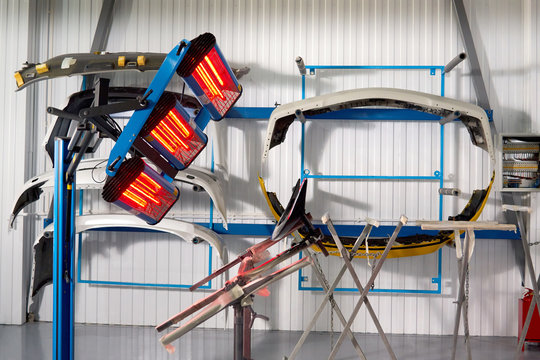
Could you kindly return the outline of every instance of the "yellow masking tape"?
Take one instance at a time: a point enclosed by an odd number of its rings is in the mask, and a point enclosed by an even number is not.
[[[24,81],[20,73],[18,72],[17,71],[14,75],[15,78],[17,83],[17,86],[20,87],[24,84]]]
[[[44,73],[49,71],[47,64],[43,63],[44,64],[39,64],[35,66],[36,70],[38,74]]]
[[[119,56],[118,59],[118,66],[120,67],[124,67],[125,65],[126,60],[125,56]]]

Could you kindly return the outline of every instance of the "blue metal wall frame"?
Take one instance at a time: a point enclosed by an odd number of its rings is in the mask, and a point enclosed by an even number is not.
[[[360,175],[311,175],[309,169],[305,169],[305,123],[301,123],[301,178],[326,179],[346,179],[369,180],[428,180],[439,181],[439,186],[444,188],[444,127],[440,125],[440,159],[439,170],[434,171],[433,176],[382,176]],[[323,65],[305,65],[306,69],[313,76],[318,69],[347,70],[429,70],[432,76],[436,75],[438,69],[441,75],[441,84],[440,95],[444,96],[445,77],[444,70],[444,66],[345,66]],[[438,254],[437,277],[432,278],[432,283],[437,285],[437,290],[401,289],[372,289],[371,292],[395,293],[432,294],[438,294],[442,293],[442,268],[441,264],[442,260],[442,250],[438,250]],[[418,116],[419,112],[414,111],[410,114],[399,109],[395,109],[404,116],[400,119],[392,118],[396,121],[437,121],[441,118],[431,115],[430,117]],[[301,284],[305,279],[300,268],[298,280],[298,289],[305,291],[323,291],[322,287],[305,287]],[[306,75],[302,75],[302,99],[305,99],[306,93]],[[439,194],[439,220],[442,220],[443,197]],[[334,291],[358,291],[358,288],[345,288],[337,287]],[[338,118],[339,114],[331,113],[331,117]],[[381,120],[373,118],[368,120]],[[379,109],[373,109],[375,113]],[[379,118],[385,115],[379,114]]]
[[[77,267],[76,265],[77,282],[80,283],[96,285],[123,286],[161,288],[178,288],[185,289],[190,288],[193,284],[181,284],[159,283],[133,282],[110,281],[98,280],[92,280],[82,279],[81,274],[82,250],[82,235],[80,232],[78,240]],[[209,243],[208,268],[208,276],[212,273],[213,269],[212,264],[212,256],[213,254],[212,247]],[[210,222],[204,226],[213,229],[213,203],[210,199]],[[79,190],[79,215],[83,215],[83,190]],[[208,290],[212,288],[212,282],[211,280],[205,285],[199,287],[199,289]],[[213,142],[212,144],[212,158],[211,171],[214,172],[214,163]],[[130,230],[124,228],[118,228],[114,231],[142,231],[134,229]],[[109,228],[104,230],[110,231],[113,229]],[[150,229],[149,232],[153,232]]]
[[[191,287],[193,284],[181,284],[159,283],[135,282],[110,281],[98,280],[89,280],[81,278],[81,269],[82,247],[82,239],[79,237],[77,261],[77,282],[79,283],[99,285],[120,286],[164,288],[176,288],[185,289]],[[208,275],[212,274],[212,246],[208,244],[209,248],[209,254]],[[207,290],[211,289],[212,284],[210,280],[206,285],[199,287],[200,289]],[[115,228],[114,231],[131,231],[124,228]],[[148,232],[158,232],[151,230],[145,230]],[[105,232],[113,229],[103,229]],[[142,230],[131,230],[134,231],[139,232]]]
[[[441,118],[434,115],[407,109],[380,109],[367,108],[363,109],[349,109],[312,116],[306,116],[307,119],[359,120],[380,121],[437,121]],[[274,224],[238,224],[230,223],[228,231],[219,223],[214,223],[213,214],[213,203],[210,199],[210,214],[208,223],[197,223],[223,235],[264,236],[271,236]],[[268,120],[275,107],[233,107],[226,116],[226,118],[237,119],[251,119]],[[80,278],[80,259],[82,255],[78,252],[77,278],[78,282],[92,284],[128,286],[157,287],[185,288],[191,286],[184,284],[163,284],[141,283],[113,282],[94,280],[84,280]],[[442,66],[344,66],[339,69],[392,69],[429,70],[431,75],[435,75],[437,70],[441,70],[441,95],[444,95],[444,74]],[[477,233],[476,238],[493,239],[519,239],[518,235],[497,231],[483,231]],[[443,171],[436,171],[433,176],[401,176],[391,177],[395,180],[438,180],[442,183]],[[355,236],[362,232],[363,226],[357,225],[337,225],[338,232],[344,236]],[[424,290],[408,289],[406,293],[440,293],[441,267],[441,251],[438,253],[438,277],[432,280],[438,284],[438,290]],[[361,176],[336,175],[336,179],[379,179],[379,177],[365,175]],[[416,226],[405,226],[401,233],[426,233]],[[441,164],[443,164],[444,129],[441,125]],[[332,66],[306,66],[311,72],[315,69],[336,69]],[[401,289],[374,289],[374,292],[402,292]],[[302,76],[302,97],[305,98],[305,76]],[[442,201],[439,201],[439,218],[442,219]],[[319,288],[304,287],[300,290],[323,290]],[[355,289],[339,288],[335,291],[354,291]],[[212,171],[214,171],[214,155],[212,146]],[[212,247],[210,245],[209,261],[211,265]],[[321,178],[321,175],[308,175],[312,178]],[[201,288],[211,288],[211,283]],[[375,230],[371,236],[378,236]],[[383,236],[389,232],[379,234]],[[299,288],[301,287],[300,278],[299,279]],[[79,250],[81,241],[79,237]],[[211,269],[209,264],[209,274]]]
[[[82,239],[82,234],[79,234],[78,243],[77,268],[77,282],[81,283],[99,285],[122,286],[142,287],[173,288],[178,288],[183,289],[190,288],[193,284],[181,284],[159,283],[133,282],[110,281],[81,279]],[[213,247],[208,243],[209,248],[208,263],[208,276],[213,272],[212,263]],[[213,203],[210,198],[210,217],[209,222],[210,223],[203,225],[213,230]],[[80,191],[79,208],[79,215],[83,215],[83,205],[82,196],[83,190]],[[212,141],[211,164],[211,171],[214,172],[214,152],[213,143]],[[199,289],[208,290],[212,288],[212,281],[210,280],[207,284],[199,287]],[[126,231],[126,228],[118,228],[117,231]],[[131,231],[143,231],[135,229]],[[149,232],[155,232],[151,230],[145,230]]]

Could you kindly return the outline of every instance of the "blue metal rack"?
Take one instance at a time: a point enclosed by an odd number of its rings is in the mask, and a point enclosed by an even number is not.
[[[77,257],[77,283],[99,285],[122,286],[140,287],[163,288],[175,288],[186,289],[190,288],[193,284],[182,284],[160,283],[136,282],[110,281],[104,280],[100,280],[82,279],[81,276],[82,242],[80,237],[77,245],[79,249]],[[212,272],[212,255],[213,253],[211,244],[210,246],[209,244],[208,267],[207,273],[209,276]],[[210,280],[206,285],[199,287],[199,289],[208,290],[212,288],[212,284]],[[120,230],[127,231],[125,228]],[[133,230],[136,231],[141,231],[139,230]]]
[[[339,175],[335,174],[325,175],[312,175],[309,169],[305,169],[305,121],[301,125],[301,161],[300,170],[302,179],[306,178],[321,179],[339,179],[343,180],[347,179],[360,180],[419,180],[438,181],[441,188],[444,187],[444,127],[440,125],[440,155],[439,170],[435,170],[432,176],[421,175],[415,176],[385,176],[363,175]],[[433,66],[431,65],[423,66],[354,66],[314,65],[306,65],[305,67],[312,76],[319,69],[346,70],[428,70],[433,77],[439,70],[441,79],[440,95],[444,96],[445,79],[444,66]],[[369,109],[365,116],[374,115],[374,116],[365,120],[423,121],[439,121],[440,117],[411,110],[393,109],[395,110],[375,109]],[[401,289],[373,289],[372,292],[396,293],[409,293],[440,294],[442,291],[441,280],[442,282],[442,271],[441,267],[442,257],[442,250],[438,250],[438,254],[437,277],[432,277],[432,283],[437,285],[437,290]],[[302,269],[299,270],[298,286],[298,290],[323,291],[322,287],[309,287],[303,286],[302,282],[307,278],[302,275]],[[302,99],[305,99],[306,93],[306,75],[302,73]],[[443,198],[439,194],[439,220],[442,220]],[[340,112],[329,113],[327,118],[335,119],[339,119],[341,115]],[[337,287],[334,291],[358,291],[358,288],[343,288]],[[354,113],[357,111],[347,110],[348,113]]]
[[[53,283],[54,292],[53,337],[53,353],[55,359],[59,359],[62,351],[72,352],[62,355],[61,359],[73,358],[73,298],[75,282],[71,276],[75,275],[74,246],[74,233],[73,214],[70,218],[70,227],[66,227],[67,217],[59,217],[55,225],[55,263],[62,267],[55,268]],[[369,109],[350,109],[312,116],[306,116],[307,119],[359,120],[378,121],[438,121],[440,117],[408,109]],[[443,187],[444,131],[442,125],[440,134],[441,142],[440,168],[431,176],[398,176],[386,177],[367,175],[312,175],[304,168],[305,126],[302,123],[302,133],[301,176],[306,178],[323,179],[327,178],[340,179],[378,180],[426,180],[439,181]],[[213,205],[210,199],[210,216],[209,223],[199,223],[223,235],[236,235],[269,236],[273,231],[274,224],[230,224],[227,231],[221,224],[213,222]],[[65,172],[70,159],[65,159],[65,140],[57,140],[62,142],[58,147],[58,155],[55,161],[58,179],[64,178],[64,182],[58,180],[55,189],[55,200],[63,199],[57,206],[55,202],[55,219],[58,214],[65,214],[68,188],[65,183]],[[312,73],[317,69],[380,69],[427,70],[435,76],[438,69],[441,73],[441,95],[444,96],[444,72],[442,66],[305,66]],[[184,284],[174,284],[119,282],[81,279],[81,251],[78,252],[77,281],[81,283],[108,285],[184,288],[191,286]],[[268,119],[275,107],[235,107],[227,114],[226,118],[247,119]],[[374,289],[373,292],[441,294],[441,250],[438,254],[438,276],[431,281],[437,284],[437,290],[399,289]],[[477,238],[504,239],[519,239],[519,234],[495,231],[477,231]],[[338,232],[345,236],[355,236],[363,231],[363,225],[336,225]],[[321,291],[323,288],[302,286],[302,274],[300,273],[298,285],[299,290]],[[422,232],[420,228],[415,226],[407,226],[402,229],[402,234]],[[380,235],[375,229],[372,233],[373,236],[383,236],[389,231],[383,226],[379,229]],[[302,97],[305,98],[305,76],[302,76]],[[440,196],[439,207],[439,219],[442,219],[442,196]],[[212,247],[209,249],[209,274],[211,271]],[[334,291],[357,291],[357,289],[338,288]],[[74,196],[71,196],[71,209],[74,209]],[[212,283],[208,283],[204,288],[210,289]],[[213,151],[212,149],[212,171],[214,166]],[[69,339],[69,344],[65,344],[65,339]],[[63,258],[67,262],[59,262]],[[491,118],[491,111],[487,114]],[[59,245],[64,242],[64,247]]]
[[[182,284],[160,283],[134,282],[111,281],[99,280],[82,279],[81,275],[82,243],[82,234],[79,234],[78,243],[77,266],[77,282],[80,283],[98,285],[123,286],[141,287],[160,288],[173,288],[186,289],[190,288],[193,284]],[[213,272],[212,262],[213,250],[212,245],[208,245],[209,247],[207,276]],[[210,210],[209,223],[202,225],[210,229],[214,229],[213,216],[213,202],[210,198]],[[213,143],[212,141],[211,156],[211,171],[214,172],[215,165],[214,162],[214,152]],[[82,196],[83,190],[80,191],[79,210],[79,215],[83,215],[83,207]],[[212,288],[212,281],[210,280],[207,284],[199,287],[199,289],[208,290]],[[155,232],[151,230],[132,229],[132,231],[138,232],[139,231],[144,231]],[[119,231],[129,231],[124,228],[120,228]]]

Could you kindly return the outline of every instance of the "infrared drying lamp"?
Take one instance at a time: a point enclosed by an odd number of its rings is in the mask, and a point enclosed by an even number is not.
[[[115,204],[147,222],[150,226],[156,224],[160,221],[179,198],[179,191],[177,187],[172,184],[150,167],[139,157],[133,157],[123,162],[120,167],[118,173],[115,177],[108,177],[103,189],[102,195],[104,200]]]
[[[205,147],[207,143],[207,137],[181,105],[173,94],[165,93],[159,100],[152,112],[148,118],[139,135],[142,137],[177,169],[182,170],[188,167],[191,163]]]
[[[175,176],[163,169],[167,177],[161,175],[145,164],[138,156],[124,161],[125,156],[137,141],[150,145],[146,150],[136,149],[153,161],[166,159],[169,170],[182,170],[189,166],[207,144],[208,138],[203,132],[210,119],[221,120],[241,95],[242,89],[217,45],[215,36],[207,32],[191,41],[182,40],[166,57],[143,97],[146,107],[135,110],[110,153],[106,169],[108,177],[102,193],[104,200],[114,203],[142,219],[151,225],[158,223],[178,199],[179,191],[169,180]],[[195,95],[203,107],[193,119],[173,95],[164,94],[165,89],[175,72],[180,75]],[[156,150],[157,158],[148,154]]]
[[[177,73],[185,82],[214,120],[221,120],[238,99],[242,92],[242,88],[217,45],[215,36],[210,33],[205,33],[192,40],[191,45],[178,68]]]

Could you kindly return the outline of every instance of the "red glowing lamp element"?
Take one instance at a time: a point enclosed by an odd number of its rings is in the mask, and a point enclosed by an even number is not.
[[[201,104],[207,109],[214,120],[219,120],[223,118],[240,96],[242,92],[242,88],[217,45],[215,36],[209,33],[205,33],[192,40],[191,45],[177,70],[177,72],[182,78],[198,99]]]
[[[123,162],[118,171],[115,177],[108,177],[103,189],[102,195],[105,201],[111,202],[128,211],[147,222],[148,224],[153,225],[159,222],[176,202],[179,196],[179,190],[173,185],[151,168],[139,157],[133,157]]]
[[[160,99],[141,130],[140,135],[178,170],[188,167],[191,163],[205,147],[207,142],[207,136],[200,130],[195,122],[177,100],[173,94],[165,93]]]

